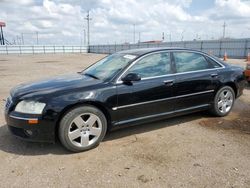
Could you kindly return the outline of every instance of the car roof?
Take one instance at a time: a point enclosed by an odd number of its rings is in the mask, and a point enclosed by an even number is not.
[[[154,52],[165,50],[185,50],[192,51],[201,52],[201,51],[184,48],[172,47],[163,47],[165,48],[157,47],[159,48],[155,47],[157,48],[145,48],[133,49],[116,52],[118,53],[125,54],[129,54],[139,56],[149,53]]]

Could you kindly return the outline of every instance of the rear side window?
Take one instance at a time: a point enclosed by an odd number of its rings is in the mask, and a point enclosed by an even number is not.
[[[208,57],[206,57],[207,61],[211,64],[212,68],[218,68],[222,66],[220,65],[216,62],[210,58]]]
[[[176,69],[177,73],[187,72],[194,71],[202,70],[212,68],[211,64],[205,59],[205,57],[200,54],[189,52],[175,52],[173,53],[176,66]]]

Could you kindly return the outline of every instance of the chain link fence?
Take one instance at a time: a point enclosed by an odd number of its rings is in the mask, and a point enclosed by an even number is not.
[[[56,53],[87,53],[88,51],[88,50],[87,46],[77,46],[51,45],[0,45],[0,54],[37,54]]]
[[[229,58],[246,58],[247,55],[250,51],[250,39],[234,39],[230,40],[215,40],[193,41],[186,41],[174,42],[152,43],[147,43],[129,44],[125,44],[103,45],[90,45],[89,48],[89,52],[92,53],[98,53],[109,54],[124,50],[126,50],[138,48],[145,48],[166,47],[175,47],[186,48],[203,51],[204,52],[212,54],[218,57],[223,57],[223,56],[226,52]]]
[[[119,51],[132,49],[139,48],[172,47],[186,48],[203,51],[214,55],[219,57],[223,57],[226,52],[229,58],[245,58],[250,52],[250,39],[233,39],[231,40],[215,40],[193,41],[166,42],[160,43],[148,43],[126,44],[100,45],[80,46],[72,45],[74,46],[60,45],[4,45],[0,46],[0,54],[42,54],[51,53],[88,53],[86,52],[92,53],[111,54]]]

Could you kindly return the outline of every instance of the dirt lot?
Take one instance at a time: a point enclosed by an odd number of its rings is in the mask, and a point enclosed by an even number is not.
[[[42,55],[0,56],[0,114],[0,169],[1,187],[143,187],[244,187],[250,187],[250,88],[246,88],[243,95],[236,103],[230,115],[224,118],[215,118],[204,112],[153,123],[122,129],[108,134],[100,146],[90,151],[76,154],[69,153],[59,143],[55,144],[28,143],[15,138],[8,132],[3,115],[4,100],[8,95],[10,88],[20,83],[66,73],[78,71],[104,56],[93,54],[70,54],[66,55]],[[244,61],[233,60],[229,61],[245,67]]]

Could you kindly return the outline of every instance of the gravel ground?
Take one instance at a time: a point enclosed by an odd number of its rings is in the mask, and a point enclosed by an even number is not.
[[[22,141],[14,137],[8,132],[3,115],[0,116],[0,167],[1,187],[143,187],[250,187],[250,88],[248,87],[236,102],[232,112],[226,118],[215,118],[204,112],[189,115],[148,124],[144,124],[111,132],[97,148],[83,153],[73,154],[65,150],[59,143],[53,144],[31,143]],[[0,113],[3,114],[4,99],[8,96],[10,88],[20,83],[72,72],[72,73],[80,70],[104,56],[95,54],[67,54],[61,55],[54,54],[50,55],[19,55],[0,56]],[[229,60],[229,62],[245,67],[245,62],[241,60]]]

